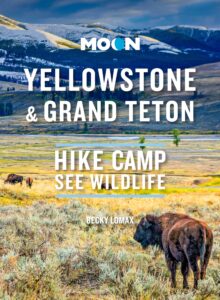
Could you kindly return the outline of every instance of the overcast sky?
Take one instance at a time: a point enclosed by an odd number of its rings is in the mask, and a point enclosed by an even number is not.
[[[195,25],[201,25],[209,27],[220,27],[220,0],[131,0],[11,0],[0,0],[0,14],[2,14],[20,21],[32,23],[60,23],[69,24],[79,22],[86,23],[99,22],[109,24],[135,28],[139,28],[166,25],[182,24]]]

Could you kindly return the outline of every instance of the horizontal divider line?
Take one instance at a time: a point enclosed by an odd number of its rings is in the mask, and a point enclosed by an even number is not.
[[[58,148],[63,147],[98,147],[96,146],[103,147],[121,147],[119,148],[128,147],[137,147],[139,148],[143,146],[148,147],[164,147],[164,145],[162,144],[152,144],[154,143],[146,144],[103,144],[99,143],[87,144],[81,143],[83,144],[73,144],[69,143],[63,144],[63,143],[61,144],[56,144],[57,149]]]
[[[132,198],[163,198],[166,196],[163,194],[125,194],[58,194],[57,193],[56,198],[60,199],[65,198],[69,199],[86,198],[127,198],[125,199]]]

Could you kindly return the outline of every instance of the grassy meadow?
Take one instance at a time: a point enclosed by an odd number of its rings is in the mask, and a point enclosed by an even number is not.
[[[0,299],[52,299],[167,299],[173,300],[188,299],[220,299],[220,167],[219,163],[220,143],[220,136],[182,136],[179,147],[174,146],[170,137],[146,136],[146,143],[149,143],[149,149],[154,149],[153,143],[161,144],[167,153],[168,159],[161,172],[166,174],[166,189],[162,199],[109,198],[68,200],[56,198],[54,162],[54,151],[56,143],[101,143],[112,144],[114,147],[103,147],[105,154],[104,159],[107,170],[110,162],[111,151],[115,150],[114,144],[120,144],[120,149],[127,150],[122,144],[130,142],[138,145],[138,141],[114,136],[40,136],[2,135],[0,139],[0,263]],[[206,280],[200,282],[198,291],[182,289],[182,277],[178,269],[178,289],[170,289],[169,276],[163,255],[156,246],[143,250],[133,239],[135,225],[86,225],[86,215],[111,216],[133,216],[136,222],[146,213],[159,214],[167,211],[182,212],[206,221],[214,231],[214,246]],[[14,173],[35,179],[31,189],[25,186],[3,184],[9,173]],[[86,182],[85,194],[94,193]],[[113,191],[95,191],[95,193],[117,193]],[[192,287],[192,274],[190,274],[190,286]]]

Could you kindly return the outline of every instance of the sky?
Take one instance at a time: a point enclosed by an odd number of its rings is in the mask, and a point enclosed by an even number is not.
[[[97,22],[133,28],[144,28],[157,26],[176,25],[196,25],[210,27],[220,27],[220,0],[143,0],[10,0],[0,0],[0,14],[4,15],[23,22],[32,23],[60,23],[64,24],[83,23],[92,23]]]

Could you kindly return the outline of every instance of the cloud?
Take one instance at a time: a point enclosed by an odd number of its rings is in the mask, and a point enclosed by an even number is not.
[[[14,0],[12,5],[8,6],[8,0],[1,0],[0,5],[0,11],[8,16],[25,22],[44,23],[65,23],[84,22],[88,23],[95,22],[109,23],[115,25],[135,27],[143,27],[176,24],[189,24],[212,26],[220,26],[219,15],[220,5],[219,0],[190,0],[186,1],[178,0],[125,0],[121,1],[117,0],[50,0]]]

